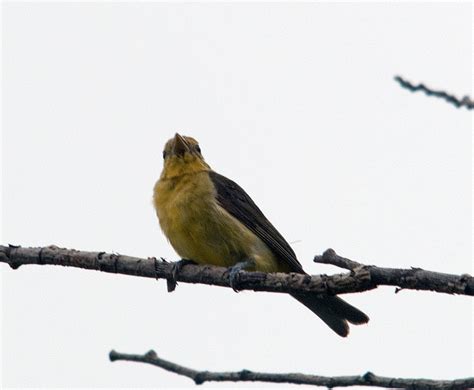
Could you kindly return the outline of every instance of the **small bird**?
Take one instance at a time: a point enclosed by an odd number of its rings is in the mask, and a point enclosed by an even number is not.
[[[194,138],[177,134],[165,144],[163,153],[164,167],[160,177],[154,187],[153,201],[161,228],[178,255],[199,264],[208,264],[219,266],[230,267],[229,279],[232,287],[236,275],[240,270],[270,272],[288,272],[305,273],[293,250],[284,238],[268,220],[246,192],[236,183],[212,170],[203,158],[199,144]],[[335,332],[345,338],[349,332],[348,322],[355,324],[368,323],[369,317],[337,296],[321,297],[317,295],[292,294],[292,296],[307,307],[318,316]]]

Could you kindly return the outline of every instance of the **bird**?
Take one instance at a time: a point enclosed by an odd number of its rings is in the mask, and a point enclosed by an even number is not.
[[[178,266],[191,261],[200,264],[228,267],[230,284],[234,288],[235,277],[241,270],[267,272],[290,272],[306,274],[289,244],[265,216],[246,192],[235,182],[214,171],[204,159],[198,141],[194,138],[177,134],[166,142],[163,152],[163,169],[153,191],[153,202],[161,229],[176,252],[183,260]],[[370,319],[367,315],[337,296],[322,296],[315,294],[306,294],[292,293],[291,296],[307,307],[340,336],[345,337],[349,334],[349,323],[356,325],[367,323]]]

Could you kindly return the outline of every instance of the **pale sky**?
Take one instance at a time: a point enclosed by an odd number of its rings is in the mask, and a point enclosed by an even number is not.
[[[311,263],[313,256],[332,246],[340,255],[379,266],[406,268],[411,266],[454,274],[471,273],[471,144],[472,114],[433,97],[409,93],[392,80],[396,74],[461,96],[472,93],[472,4],[385,3],[381,4],[306,3],[186,4],[117,3],[60,4],[3,3],[2,243],[35,246],[54,244],[63,247],[179,260],[160,230],[151,202],[152,188],[162,169],[161,147],[176,131],[199,139],[205,159],[217,171],[241,184],[292,246],[305,269],[312,274],[342,272],[338,268]],[[353,327],[347,340],[338,337],[313,314],[288,296],[248,292],[235,293],[230,289],[182,284],[168,295],[165,282],[52,266],[27,266],[15,271],[1,264],[2,289],[2,387],[196,387],[190,380],[148,365],[129,362],[108,362],[109,350],[140,354],[154,348],[161,357],[196,369],[295,372],[324,375],[354,375],[370,371],[387,376],[455,379],[472,375],[472,298],[408,290],[395,295],[393,286],[344,297],[372,318],[367,326]],[[272,384],[207,383],[205,387],[285,387]]]

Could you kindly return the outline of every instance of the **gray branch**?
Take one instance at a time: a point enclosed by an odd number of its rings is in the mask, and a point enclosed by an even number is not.
[[[409,269],[394,269],[363,265],[338,256],[333,250],[328,250],[321,256],[316,256],[315,261],[350,269],[349,273],[330,275],[306,275],[294,273],[239,272],[236,282],[239,290],[247,290],[283,293],[318,293],[322,295],[331,295],[360,292],[371,290],[381,285],[397,286],[404,289],[425,290],[451,294],[474,295],[474,278],[469,275],[454,275],[421,270],[417,268]],[[11,246],[0,246],[0,262],[7,263],[14,269],[27,264],[46,265],[57,265],[159,279],[172,280],[175,264],[153,258],[146,259],[102,252],[88,252],[61,248],[54,246],[31,248]],[[177,275],[177,281],[184,282],[229,287],[229,274],[226,268],[204,265],[189,264],[184,266]]]
[[[415,85],[406,80],[399,76],[395,76],[394,79],[399,83],[401,87],[406,89],[412,92],[423,91],[426,95],[441,98],[452,104],[458,108],[465,107],[469,110],[474,109],[474,101],[468,96],[464,96],[461,100],[453,95],[448,93],[444,91],[437,91],[430,88],[421,83],[422,84]]]
[[[467,274],[458,276],[424,270],[420,268],[402,269],[377,267],[373,265],[366,265],[340,256],[332,249],[327,249],[322,256],[315,256],[314,262],[334,265],[338,267],[346,269],[356,273],[363,271],[369,273],[370,282],[376,285],[385,285],[398,286],[396,293],[402,289],[429,290],[438,292],[470,295],[474,295],[474,278]]]
[[[300,293],[339,294],[371,290],[380,285],[390,285],[408,289],[425,290],[454,294],[474,295],[474,278],[468,275],[461,276],[439,273],[417,269],[400,269],[382,268],[362,264],[339,256],[330,248],[321,256],[314,257],[316,262],[330,264],[350,270],[349,273],[330,275],[304,275],[292,273],[280,273],[240,272],[237,280],[239,289],[285,293]],[[301,384],[330,387],[328,388],[360,385],[390,388],[423,389],[465,389],[474,387],[474,378],[451,380],[408,379],[380,377],[368,372],[361,376],[350,376],[328,377],[295,373],[281,374],[261,373],[244,370],[236,372],[220,372],[198,371],[158,358],[155,352],[151,351],[144,355],[122,354],[111,350],[110,359],[142,362],[155,365],[172,372],[189,377],[199,384],[208,381],[252,381]],[[146,259],[102,252],[89,252],[60,248],[53,246],[34,248],[26,248],[11,246],[0,246],[0,261],[15,269],[27,264],[46,265],[57,265],[144,277],[171,280],[175,269],[174,263],[167,262],[163,259],[150,258]],[[177,281],[229,287],[229,276],[226,268],[188,264],[183,267],[177,275]]]
[[[361,376],[356,375],[352,376],[339,376],[331,377],[315,375],[310,375],[298,373],[265,373],[246,370],[231,372],[221,372],[199,371],[174,363],[158,357],[156,353],[152,350],[143,355],[129,354],[120,353],[112,350],[109,355],[110,361],[115,361],[119,360],[139,362],[154,365],[179,375],[185,376],[191,379],[198,385],[208,381],[223,382],[264,382],[281,383],[302,384],[328,387],[326,388],[357,386],[363,386],[389,388],[420,389],[426,390],[443,389],[466,389],[474,387],[474,378],[467,378],[452,380],[438,380],[382,377],[369,372]]]

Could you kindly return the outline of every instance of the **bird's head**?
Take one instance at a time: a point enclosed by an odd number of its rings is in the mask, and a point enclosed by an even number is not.
[[[201,150],[198,143],[194,138],[186,136],[181,136],[180,134],[176,133],[174,137],[169,140],[165,145],[163,152],[164,165],[162,174],[162,178],[170,178],[179,176],[185,174],[193,173],[210,170],[209,166],[205,161],[201,153]]]

